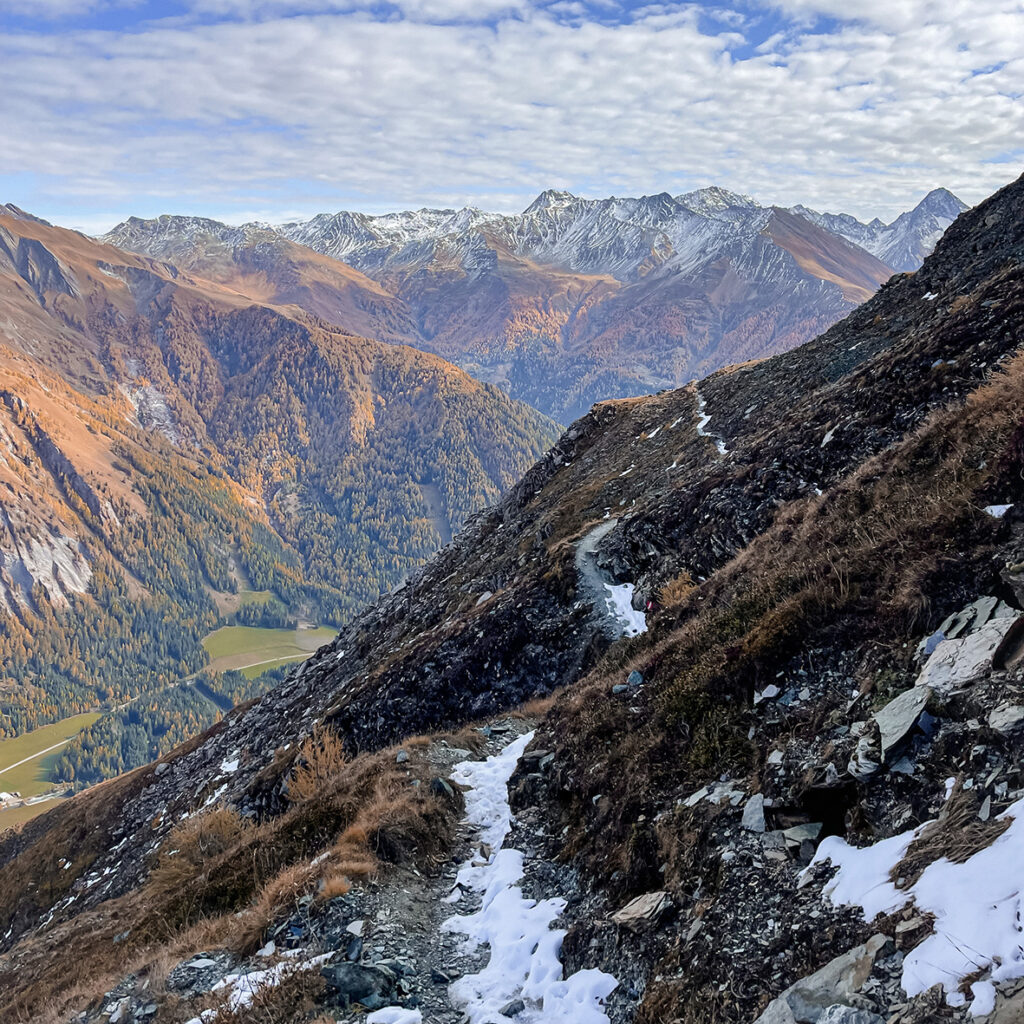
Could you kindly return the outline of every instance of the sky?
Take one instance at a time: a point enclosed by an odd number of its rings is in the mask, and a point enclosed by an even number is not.
[[[0,198],[60,224],[99,233],[130,215],[199,214],[231,222],[293,220],[325,211],[477,206],[498,212],[518,212],[547,187],[591,197],[678,193],[714,183],[760,200],[890,220],[939,185],[973,204],[1024,171],[1024,0],[756,0],[643,4],[601,0],[0,0]]]

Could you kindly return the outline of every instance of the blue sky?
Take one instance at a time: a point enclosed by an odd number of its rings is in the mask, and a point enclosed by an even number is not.
[[[1018,0],[752,0],[734,3],[622,3],[608,0],[0,0],[5,59],[0,64],[0,197],[62,224],[99,232],[131,214],[196,213],[232,221],[289,219],[345,208],[379,212],[406,207],[475,205],[494,210],[519,210],[547,186],[592,196],[673,193],[714,183],[770,201],[891,218],[940,184],[974,203],[1021,172],[1024,156],[1024,5]]]

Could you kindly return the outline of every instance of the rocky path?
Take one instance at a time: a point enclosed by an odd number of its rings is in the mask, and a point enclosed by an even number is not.
[[[616,526],[618,519],[610,517],[590,530],[577,544],[574,560],[580,594],[594,607],[594,613],[601,621],[602,629],[612,641],[626,635],[632,636],[647,629],[644,614],[633,609],[631,605],[633,584],[615,584],[598,565],[596,555],[601,540]]]
[[[532,738],[529,722],[512,720],[493,723],[483,758],[458,761],[450,777],[464,789],[467,811],[454,855],[433,879],[404,879],[385,887],[370,935],[371,952],[408,966],[410,996],[403,1007],[393,1006],[370,1013],[367,1024],[441,1024],[502,1022],[512,1018],[523,1024],[608,1024],[601,1003],[618,986],[615,978],[596,970],[581,971],[563,981],[559,952],[564,931],[555,927],[567,903],[556,891],[544,890],[535,897],[524,894],[553,879],[534,847],[538,835],[513,823],[508,800],[508,781]]]
[[[225,951],[198,952],[171,970],[167,989],[187,1002],[219,994],[233,1012],[257,1012],[266,993],[295,972],[318,971],[325,977],[330,1018],[346,1024],[501,1024],[513,1018],[520,1024],[610,1024],[603,1003],[619,987],[615,977],[592,968],[580,970],[564,980],[560,953],[564,929],[559,928],[568,899],[579,897],[571,873],[547,861],[541,850],[546,837],[543,823],[531,811],[516,822],[509,807],[508,782],[522,758],[528,771],[544,771],[550,758],[544,751],[528,750],[534,724],[512,716],[483,726],[485,742],[478,755],[439,741],[424,752],[439,785],[457,785],[463,790],[467,810],[450,856],[430,873],[405,867],[322,904],[305,897],[296,914],[275,928],[263,950],[242,963]],[[75,1019],[93,1024],[122,1024],[163,1019],[132,976],[106,994],[101,1012]],[[206,1009],[187,1024],[217,1024],[216,1011]]]

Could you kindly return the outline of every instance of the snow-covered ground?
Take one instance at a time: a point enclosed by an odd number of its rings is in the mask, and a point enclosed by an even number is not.
[[[696,427],[698,435],[710,438],[714,441],[719,454],[724,455],[728,453],[725,443],[720,437],[709,432],[706,428],[711,419],[710,414],[705,412],[706,406],[706,400],[700,395],[699,391],[695,391],[697,399],[697,409],[699,416],[698,422]]]
[[[1024,960],[1022,891],[1024,887],[1024,799],[1013,804],[998,817],[1012,820],[1008,828],[987,847],[960,864],[942,858],[929,865],[914,885],[898,890],[889,876],[927,824],[859,850],[834,835],[823,840],[811,864],[829,861],[839,869],[823,891],[837,905],[860,906],[868,922],[880,913],[889,914],[913,903],[919,913],[935,915],[934,932],[905,956],[901,984],[910,997],[941,983],[951,1006],[963,1005],[967,999],[958,989],[963,980],[972,975],[970,1012],[976,1016],[990,1013],[995,1003],[995,983],[1024,977]]]
[[[635,610],[632,605],[634,586],[631,582],[618,585],[604,584],[608,594],[606,602],[610,612],[622,626],[624,634],[628,636],[635,636],[647,631],[646,617],[644,612]]]
[[[608,1024],[602,1003],[619,984],[613,976],[597,970],[582,970],[563,980],[559,956],[565,932],[552,926],[564,909],[565,901],[557,896],[537,901],[524,896],[517,884],[523,876],[523,853],[503,847],[512,823],[507,791],[508,781],[533,734],[528,732],[485,761],[465,761],[456,766],[454,780],[471,788],[466,794],[467,822],[479,830],[482,850],[490,855],[469,860],[461,867],[451,899],[456,903],[466,890],[483,895],[479,910],[447,919],[441,929],[465,935],[467,952],[486,944],[491,954],[487,966],[454,982],[449,990],[452,1003],[466,1012],[470,1024],[505,1024],[509,1018],[499,1012],[510,1003],[521,1000],[525,1007],[514,1018],[522,1024]]]
[[[524,853],[504,846],[514,823],[508,797],[508,782],[534,733],[520,736],[484,761],[466,760],[455,765],[451,778],[465,788],[466,822],[474,831],[474,855],[460,867],[452,893],[444,899],[451,904],[480,899],[478,909],[449,917],[440,924],[441,931],[465,936],[462,953],[469,957],[486,947],[489,956],[484,968],[454,980],[448,993],[452,1006],[464,1011],[468,1024],[507,1024],[509,1017],[500,1013],[511,1003],[523,1002],[515,1017],[519,1024],[610,1024],[603,1003],[619,984],[614,977],[598,970],[582,970],[564,979],[560,956],[565,930],[553,927],[565,908],[565,900],[556,896],[538,900],[526,897],[518,883],[524,878]],[[246,1011],[264,990],[274,988],[297,972],[317,970],[335,955],[333,951],[311,956],[309,950],[277,951],[272,941],[257,956],[279,958],[264,967],[251,967],[228,974],[211,990],[224,996],[224,1008],[231,1012]],[[365,1016],[366,1024],[424,1024],[421,1010],[390,1005]],[[210,1009],[191,1019],[187,1024],[212,1024],[219,1011]],[[482,961],[474,955],[474,966]]]

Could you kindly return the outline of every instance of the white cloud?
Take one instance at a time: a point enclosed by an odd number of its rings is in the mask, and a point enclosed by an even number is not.
[[[898,32],[887,27],[881,2],[851,0],[842,7],[864,14],[832,35],[803,33],[790,26],[754,59],[734,60],[728,52],[740,36],[702,34],[692,7],[650,8],[625,25],[569,22],[526,8],[496,24],[430,24],[430,18],[457,21],[470,0],[401,0],[423,16],[384,23],[362,14],[297,16],[216,24],[152,25],[132,34],[91,32],[7,37],[0,77],[1,174],[53,176],[55,191],[78,195],[94,209],[153,207],[285,210],[434,204],[523,205],[544,186],[568,187],[589,195],[677,191],[714,182],[770,200],[890,217],[939,184],[974,202],[1020,172],[1024,118],[1020,4],[1008,0],[948,0],[945,16],[926,0],[888,3],[910,22]],[[839,0],[785,0],[790,13]],[[202,0],[251,8],[264,0]]]
[[[332,13],[338,14],[367,13],[389,8],[412,20],[432,22],[479,22],[515,13],[524,13],[529,10],[528,0],[191,0],[190,9],[197,14],[263,19],[286,15]]]
[[[85,15],[112,8],[136,6],[142,0],[0,0],[0,15],[5,13],[23,17],[29,17],[46,20]]]

